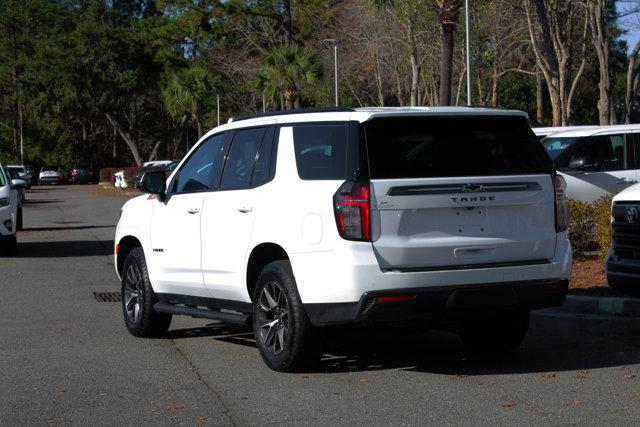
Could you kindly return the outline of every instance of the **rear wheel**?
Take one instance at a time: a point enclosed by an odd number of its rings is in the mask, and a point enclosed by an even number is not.
[[[528,330],[530,317],[530,310],[523,310],[517,312],[495,316],[490,319],[467,325],[460,330],[459,334],[468,349],[473,352],[492,353],[500,353],[512,351],[518,347],[524,339]]]
[[[172,319],[171,315],[155,312],[152,306],[158,301],[149,280],[147,268],[143,250],[138,247],[131,250],[125,260],[123,269],[121,291],[123,315],[127,329],[133,335],[139,337],[158,337],[164,335],[169,328]]]
[[[262,271],[258,279],[254,293],[253,306],[253,323],[256,342],[261,355],[266,364],[273,370],[285,372],[309,370],[320,360],[322,348],[319,331],[312,325],[307,316],[297,290],[295,280],[289,261],[276,261],[267,265]]]

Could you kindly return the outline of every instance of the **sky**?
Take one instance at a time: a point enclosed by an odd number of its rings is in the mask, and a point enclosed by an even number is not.
[[[622,0],[616,2],[616,8],[619,14],[623,15],[619,20],[620,27],[628,32],[621,37],[627,41],[628,49],[628,53],[632,50],[634,46],[640,39],[640,13],[632,13],[625,16],[625,13],[631,10],[636,10],[640,9],[640,0]]]

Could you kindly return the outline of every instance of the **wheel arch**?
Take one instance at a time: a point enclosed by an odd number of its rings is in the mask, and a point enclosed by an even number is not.
[[[254,291],[258,276],[264,267],[271,262],[281,260],[289,260],[289,256],[283,247],[275,243],[269,242],[262,243],[254,247],[248,259],[246,273],[246,286],[249,297],[252,301]]]
[[[142,244],[138,238],[132,235],[128,235],[121,238],[117,243],[118,247],[117,254],[117,270],[120,276],[122,276],[122,272],[126,258],[130,251],[137,247],[143,248]]]

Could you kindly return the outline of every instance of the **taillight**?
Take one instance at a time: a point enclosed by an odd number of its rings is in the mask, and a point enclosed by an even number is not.
[[[77,169],[76,171],[75,169],[71,171],[71,175],[77,175]]]
[[[346,181],[338,190],[334,196],[334,208],[338,230],[341,237],[348,240],[371,241],[370,226],[370,191],[368,182],[356,182]]]
[[[555,195],[555,224],[556,232],[566,231],[568,225],[569,206],[566,194],[566,182],[562,176],[554,174],[553,179]]]

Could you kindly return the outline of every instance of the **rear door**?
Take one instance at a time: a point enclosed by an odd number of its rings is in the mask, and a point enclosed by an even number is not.
[[[543,262],[553,257],[556,243],[554,196],[551,160],[535,137],[523,116],[494,116],[415,117],[374,119],[364,125],[372,189],[372,237],[374,249],[381,268],[395,270],[437,270]]]

